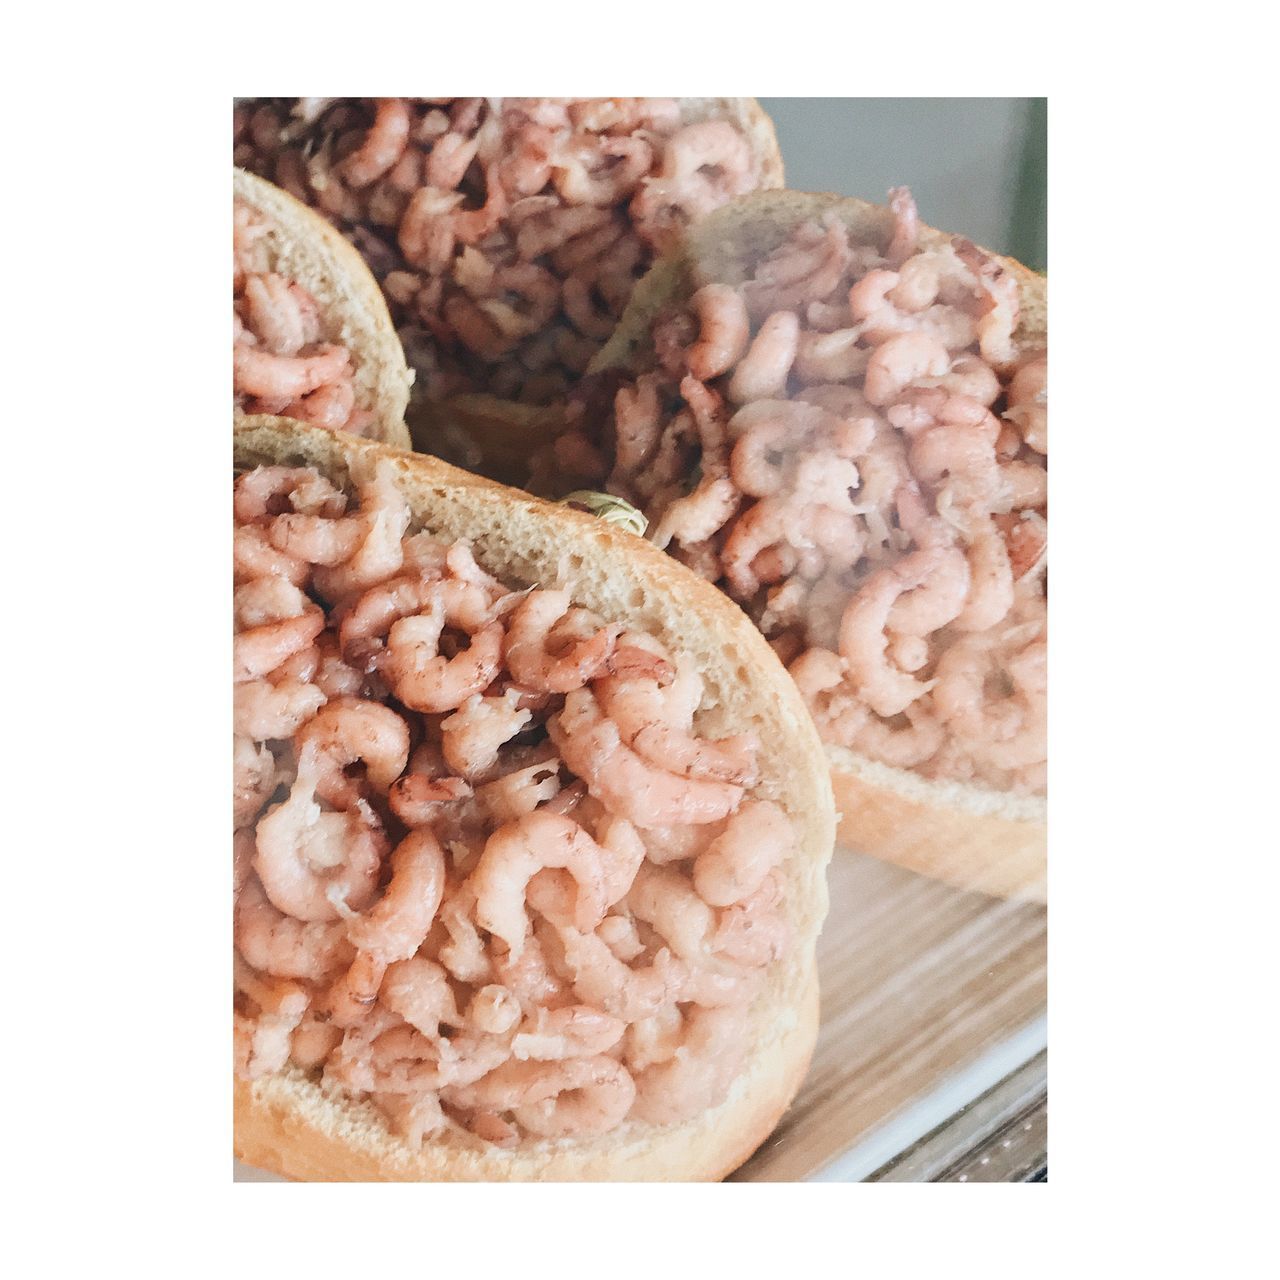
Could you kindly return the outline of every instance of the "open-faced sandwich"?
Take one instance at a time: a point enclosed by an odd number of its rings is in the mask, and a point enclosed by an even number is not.
[[[690,222],[745,192],[782,185],[782,167],[772,126],[753,98],[467,99],[269,99],[242,100],[235,112],[235,159],[325,214],[360,250],[382,286],[417,379],[409,421],[418,447],[491,472],[519,472],[535,442],[560,428],[559,406],[619,321],[635,283]]]
[[[322,217],[267,181],[238,169],[234,171],[234,249],[233,253],[234,393],[235,415],[272,413],[408,448],[409,438],[404,419],[412,377],[380,291],[363,259]]]
[[[542,492],[601,487],[635,505],[650,520],[649,538],[732,596],[756,621],[796,681],[828,748],[845,843],[964,886],[1042,899],[1045,881],[1047,474],[1047,333],[1045,280],[1018,264],[921,224],[909,192],[898,188],[887,205],[780,190],[745,196],[701,220],[637,288],[621,326],[594,362],[577,399],[575,424],[538,460],[533,483]]]
[[[833,843],[834,811],[824,753],[799,692],[757,629],[724,595],[643,540],[591,516],[495,485],[433,459],[272,417],[244,421],[235,432],[235,1147],[241,1159],[294,1178],[313,1180],[712,1180],[735,1168],[766,1137],[798,1088],[817,1034],[814,940],[826,909],[824,870]]]

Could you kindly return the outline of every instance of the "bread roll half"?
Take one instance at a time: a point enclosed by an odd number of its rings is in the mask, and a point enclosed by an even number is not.
[[[577,603],[695,657],[706,687],[695,726],[709,738],[750,731],[759,739],[759,780],[748,795],[772,801],[786,812],[796,833],[796,850],[780,867],[791,942],[767,970],[766,982],[750,1009],[749,1053],[724,1102],[684,1123],[658,1127],[626,1120],[619,1129],[591,1140],[523,1141],[511,1151],[488,1146],[469,1135],[448,1130],[413,1148],[393,1134],[373,1106],[330,1088],[295,1068],[235,1086],[235,1151],[242,1160],[292,1178],[311,1180],[714,1180],[733,1170],[766,1138],[798,1089],[814,1047],[818,1010],[814,944],[827,908],[825,870],[834,838],[834,808],[823,749],[797,690],[759,632],[725,596],[641,539],[591,516],[502,487],[434,459],[280,419],[246,419],[234,432],[237,471],[273,464],[313,467],[340,487],[375,460],[389,460],[412,511],[411,533],[423,529],[442,541],[467,540],[480,566],[511,584],[564,583]]]

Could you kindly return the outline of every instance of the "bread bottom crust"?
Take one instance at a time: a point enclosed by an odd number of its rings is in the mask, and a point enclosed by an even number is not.
[[[1047,878],[1046,851],[1047,833],[1045,820],[1011,818],[998,814],[978,814],[901,795],[844,770],[832,769],[832,780],[839,820],[838,843],[960,888],[1000,897],[1040,903],[1046,902]]]
[[[757,1055],[746,1074],[738,1078],[727,1102],[690,1122],[662,1129],[639,1126],[584,1143],[540,1143],[524,1150],[504,1151],[453,1137],[428,1141],[416,1151],[392,1136],[369,1108],[357,1114],[354,1105],[328,1094],[301,1073],[287,1073],[255,1082],[236,1081],[234,1097],[235,1155],[248,1164],[300,1181],[718,1181],[740,1166],[769,1136],[800,1087],[816,1043],[819,1007],[816,968],[811,968],[809,980],[785,1030]]]

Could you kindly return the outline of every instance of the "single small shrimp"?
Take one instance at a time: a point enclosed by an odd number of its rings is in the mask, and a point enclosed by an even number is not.
[[[397,846],[391,856],[391,879],[381,898],[371,907],[348,922],[348,938],[357,949],[383,965],[413,957],[426,937],[442,902],[445,883],[444,852],[430,828],[413,829]]]
[[[274,670],[294,655],[309,647],[325,627],[324,612],[298,593],[302,602],[299,613],[251,625],[237,634],[233,641],[233,681],[239,683],[259,679]],[[277,583],[296,591],[284,578],[257,579],[241,588],[237,595],[267,583]]]
[[[513,1030],[522,1018],[520,1001],[512,990],[499,984],[489,984],[476,991],[469,1001],[466,1013],[466,1024],[482,1034],[502,1036]]]
[[[486,810],[497,823],[505,823],[514,821],[532,812],[540,806],[551,802],[561,793],[560,762],[555,759],[543,759],[514,770],[479,787],[478,794]]]
[[[686,777],[711,779],[753,786],[758,776],[755,760],[758,743],[752,734],[741,734],[716,741],[697,739],[686,725],[672,722],[666,693],[655,680],[622,678],[611,676],[596,680],[592,686],[602,710],[617,726],[622,741],[651,763]]]
[[[233,816],[236,827],[246,826],[253,821],[276,789],[278,778],[277,762],[269,747],[241,734],[235,734],[233,741]]]
[[[342,178],[348,186],[357,189],[368,187],[394,167],[405,151],[413,124],[412,112],[406,100],[398,98],[386,98],[378,101],[375,119],[359,149],[347,156],[339,166]]]
[[[364,793],[366,786],[345,771],[353,765],[363,764],[368,785],[381,795],[403,772],[409,756],[409,727],[403,719],[383,703],[352,697],[340,697],[329,702],[294,735],[294,751],[299,761],[309,760],[316,795],[335,808],[350,809]]]
[[[683,546],[694,546],[708,540],[733,517],[741,501],[740,491],[728,475],[704,473],[695,489],[687,495],[677,498],[668,505],[648,537],[655,545],[664,550],[673,540]]]
[[[235,684],[233,699],[233,726],[235,733],[257,741],[289,739],[303,724],[314,716],[326,700],[326,695],[314,683],[286,678],[280,681],[256,680]]]
[[[394,622],[427,609],[433,600],[439,576],[428,573],[413,573],[399,576],[377,584],[357,598],[342,620],[339,631],[340,650],[345,657],[359,666],[367,666],[385,650],[385,638]],[[454,602],[456,611],[466,610],[468,621],[479,628],[487,621],[488,603],[481,591],[468,591],[460,586],[450,589],[459,599]]]
[[[950,371],[951,362],[946,347],[935,337],[923,332],[908,332],[891,337],[876,348],[869,360],[865,377],[864,394],[873,406],[885,406],[896,400],[906,388],[922,378],[941,377]]]
[[[359,910],[373,898],[388,842],[372,812],[362,803],[347,812],[323,812],[314,800],[315,780],[301,769],[287,800],[272,807],[258,823],[254,864],[268,897],[278,909],[302,921],[336,920],[344,911]]]
[[[972,538],[968,553],[971,584],[965,608],[952,619],[957,629],[970,632],[985,631],[1002,621],[1012,608],[1014,599],[1014,574],[1005,538],[989,516]]]
[[[1043,517],[1033,511],[1014,514],[994,516],[995,525],[1000,529],[1007,548],[1012,576],[1016,583],[1026,577],[1034,575],[1047,564],[1047,524]]]
[[[244,281],[243,300],[244,315],[249,329],[263,348],[276,355],[294,355],[305,346],[319,341],[321,336],[318,305],[314,297],[300,285],[274,272],[248,276]]]
[[[556,149],[551,160],[552,183],[568,205],[611,206],[630,196],[640,178],[648,174],[653,162],[653,148],[640,136],[617,136],[581,134],[571,137]]]
[[[683,1037],[684,1019],[678,1005],[672,1002],[653,1014],[630,1024],[626,1031],[623,1059],[625,1064],[633,1074],[658,1063],[670,1061],[680,1047]]]
[[[790,927],[780,908],[784,895],[782,881],[777,872],[770,872],[754,893],[720,913],[712,945],[716,956],[749,968],[764,968],[785,954],[791,935]]]
[[[531,1134],[539,1138],[586,1137],[605,1134],[620,1124],[635,1100],[635,1086],[629,1073],[617,1060],[604,1056],[574,1057],[551,1063],[513,1061],[506,1063],[465,1089],[450,1089],[451,1100],[460,1105],[499,1112],[511,1110],[518,1124]]]
[[[573,1005],[555,1010],[538,1009],[515,1036],[512,1042],[513,1057],[518,1060],[552,1061],[605,1053],[621,1039],[626,1027],[624,1021],[586,1005]]]
[[[803,331],[799,337],[794,372],[800,382],[808,384],[833,384],[859,377],[866,372],[872,350],[859,344],[863,334],[861,326],[823,332]]]
[[[453,588],[469,588],[472,584],[448,581],[434,585],[427,612],[395,621],[390,630],[381,670],[396,696],[412,710],[433,713],[455,710],[471,697],[482,692],[493,680],[501,666],[504,631],[500,620],[477,627],[469,596]],[[470,637],[470,646],[449,659],[439,652],[441,635],[446,623],[463,629]]]
[[[433,961],[421,956],[414,956],[389,964],[377,996],[381,1004],[403,1018],[405,1022],[430,1039],[439,1038],[441,1025],[460,1027],[463,1023],[446,971]]]
[[[909,189],[905,187],[896,187],[889,191],[889,207],[893,216],[893,235],[884,254],[892,267],[900,267],[915,252],[919,234],[919,221],[917,207]]]
[[[262,577],[279,576],[296,586],[305,585],[311,569],[306,562],[281,552],[270,543],[265,530],[252,526],[240,526],[235,529],[233,540],[233,568],[237,584]]]
[[[1007,407],[1003,417],[1014,423],[1027,446],[1042,455],[1047,455],[1047,400],[1048,360],[1046,355],[1041,355],[1023,364],[1010,382],[1007,392]]]
[[[569,590],[537,589],[530,592],[513,613],[504,646],[506,664],[516,682],[523,687],[540,692],[563,693],[580,688],[605,666],[621,627],[614,624],[602,627],[588,638],[573,642],[563,654],[553,655],[547,648],[548,632],[570,608],[571,598]]]
[[[703,901],[714,907],[728,907],[747,899],[759,889],[770,872],[790,856],[795,849],[795,831],[785,812],[772,802],[763,800],[747,800],[731,818],[725,831],[695,861],[693,871],[693,885]]]
[[[235,906],[235,939],[237,948],[251,967],[258,971],[280,977],[323,983],[350,961],[353,954],[341,921],[306,922],[281,913],[269,900],[256,876],[251,876],[243,885]]]
[[[343,1031],[309,1009],[295,1029],[290,1042],[289,1059],[303,1070],[311,1071],[321,1067],[342,1040]]]
[[[1033,763],[1044,758],[1044,642],[1031,645],[1031,660],[1021,663],[1003,658],[982,633],[973,633],[954,642],[939,659],[932,702],[948,728],[965,740],[965,744],[973,751],[978,744],[1014,743],[1001,768],[1011,768]],[[1007,696],[988,697],[989,678],[1003,667],[1012,690]],[[990,759],[994,753],[984,750],[983,755]]]
[[[372,471],[356,477],[360,508],[353,519],[362,536],[356,549],[340,563],[319,569],[314,573],[314,583],[321,595],[328,600],[337,600],[391,577],[401,570],[404,555],[402,541],[410,520],[408,503],[398,484],[396,465],[392,459],[380,458],[372,462]]]
[[[589,688],[571,691],[561,712],[548,722],[548,731],[566,765],[586,783],[589,789],[606,807],[639,827],[672,826],[684,823],[703,824],[719,821],[739,806],[744,787],[726,782],[681,777],[651,764],[623,743],[616,724],[605,716]]]
[[[418,1147],[428,1138],[448,1127],[448,1120],[443,1111],[438,1094],[434,1091],[400,1094],[379,1092],[375,1090],[370,1095],[377,1107],[386,1116],[392,1130],[411,1147]]]
[[[750,334],[750,325],[745,301],[737,290],[728,284],[711,283],[697,290],[690,300],[690,306],[697,317],[699,326],[699,339],[689,348],[686,357],[689,370],[694,377],[705,382],[726,372],[738,362],[747,350]]]
[[[472,917],[475,907],[475,894],[465,881],[461,888],[450,893],[440,908],[439,922],[450,939],[440,946],[438,957],[442,965],[459,981],[479,986],[492,981],[495,962]]]
[[[925,431],[912,442],[908,455],[912,471],[922,483],[938,492],[941,505],[968,509],[990,506],[1002,486],[1002,469],[997,462],[992,434],[984,427],[943,425]]]
[[[728,398],[739,404],[757,400],[779,398],[785,390],[788,376],[798,351],[800,328],[799,317],[792,311],[778,311],[768,317],[751,343],[746,355],[737,363],[727,387]]]
[[[237,1072],[242,1078],[253,1079],[279,1072],[288,1062],[292,1035],[307,1010],[308,993],[294,982],[278,980],[264,980],[249,972],[246,966],[238,962],[236,966],[236,984],[238,989],[245,991],[259,1008],[258,1014],[251,1018],[237,1012],[234,1017],[237,1045]]]
[[[839,650],[847,665],[849,677],[869,706],[880,716],[895,716],[928,691],[928,685],[890,666],[887,660],[885,629],[890,611],[899,597],[926,582],[944,553],[940,546],[919,549],[893,564],[872,574],[850,601],[842,616],[839,632]]]
[[[680,1049],[669,1059],[639,1072],[635,1079],[636,1095],[632,1110],[636,1118],[650,1124],[665,1125],[688,1119],[715,1106],[725,1097],[745,1054],[745,1030],[739,1010],[732,1008],[706,1008],[698,1006],[688,1010]]]
[[[468,880],[476,899],[476,921],[506,943],[513,957],[518,958],[530,931],[525,899],[530,880],[544,868],[563,868],[572,875],[578,886],[574,916],[576,927],[585,932],[595,928],[604,915],[606,905],[602,865],[606,856],[597,842],[573,820],[540,810],[499,828],[487,840],[480,861]]]
[[[907,723],[901,726],[891,724],[877,716],[871,715],[865,718],[849,743],[850,749],[897,768],[915,768],[931,758],[942,746],[946,735],[938,718],[918,703],[912,703],[902,713]]]
[[[369,953],[358,952],[349,968],[330,987],[323,997],[322,1006],[327,1010],[331,1023],[336,1027],[344,1029],[358,1025],[366,1019],[378,999],[379,990],[387,968],[387,964]]]
[[[236,394],[291,403],[327,384],[350,374],[350,357],[346,347],[332,344],[319,344],[318,349],[309,354],[277,355],[261,347],[238,344],[233,349],[234,390]]]
[[[472,696],[454,713],[441,722],[442,748],[445,761],[454,772],[469,780],[480,779],[490,772],[498,761],[500,749],[526,726],[532,718],[532,711],[518,707],[523,693],[517,688],[511,688],[499,697]]]
[[[671,867],[644,865],[640,870],[626,900],[627,909],[638,919],[651,926],[679,959],[697,962],[705,956],[715,922],[714,912],[696,892],[687,875]]]
[[[583,933],[558,925],[557,933],[563,947],[565,960],[571,975],[574,995],[580,1000],[626,1022],[633,1022],[649,1016],[676,999],[685,975],[684,969],[666,948],[661,949],[649,965],[633,969],[616,957],[604,939],[595,933]]]
[[[241,475],[235,482],[233,505],[236,520],[244,525],[288,511],[334,517],[342,515],[346,507],[346,496],[311,467],[259,466]]]
[[[971,565],[959,547],[945,546],[939,549],[929,573],[919,586],[899,596],[889,611],[886,628],[899,636],[923,637],[945,626],[959,616],[970,596],[971,584]]]

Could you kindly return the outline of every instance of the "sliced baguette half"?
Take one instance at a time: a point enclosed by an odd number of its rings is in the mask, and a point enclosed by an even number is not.
[[[839,839],[843,846],[885,859],[961,887],[1001,896],[1044,902],[1046,889],[1046,802],[1042,797],[1014,795],[960,783],[932,781],[833,746],[827,748],[840,820]],[[758,263],[786,241],[799,224],[833,214],[846,224],[853,238],[885,249],[893,234],[893,215],[887,207],[839,195],[777,190],[746,195],[713,212],[690,229],[680,252],[659,260],[637,286],[619,327],[591,365],[588,375],[641,369],[652,352],[653,323],[664,309],[682,302],[705,283],[720,282],[737,285],[751,278]],[[1047,279],[1012,259],[993,254],[1018,280],[1021,309],[1015,341],[1021,351],[1039,348],[1047,344]],[[953,235],[921,225],[919,240],[922,247],[944,246]]]
[[[407,449],[410,437],[404,420],[413,378],[378,284],[358,252],[326,220],[277,186],[240,169],[233,169],[234,195],[264,215],[271,225],[266,237],[274,271],[304,287],[317,300],[324,318],[327,339],[347,347],[355,369],[356,405],[375,414],[367,433],[369,438]]]
[[[529,1143],[507,1152],[450,1132],[413,1149],[390,1132],[374,1107],[329,1090],[298,1070],[235,1085],[235,1151],[243,1161],[293,1178],[326,1181],[715,1180],[735,1169],[769,1135],[800,1085],[817,1036],[817,990],[813,945],[827,909],[825,871],[834,839],[834,809],[824,751],[798,692],[762,636],[730,600],[644,540],[591,516],[511,490],[431,458],[275,418],[249,418],[234,431],[236,469],[272,464],[312,465],[340,486],[377,458],[390,458],[418,527],[443,540],[467,539],[480,565],[513,583],[565,583],[578,603],[696,657],[707,690],[696,723],[710,737],[753,731],[760,741],[760,782],[751,793],[783,806],[796,827],[798,850],[782,868],[792,942],[751,1011],[751,1045],[746,1064],[724,1103],[687,1123],[660,1128],[629,1122],[601,1139]]]

